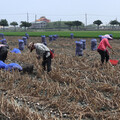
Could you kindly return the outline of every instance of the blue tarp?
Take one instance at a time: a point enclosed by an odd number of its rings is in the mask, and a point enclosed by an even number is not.
[[[5,70],[12,70],[17,69],[21,71],[22,71],[22,68],[19,64],[15,63],[12,63],[8,64],[5,68]]]
[[[6,64],[2,61],[0,59],[0,68],[6,69],[4,68],[8,65]]]
[[[24,41],[20,39],[19,40],[18,39],[19,43],[24,43]]]
[[[0,61],[0,68],[7,70],[11,70],[10,71],[14,69],[18,69],[18,70],[22,71],[22,68],[19,64],[15,63],[6,64],[2,61]]]
[[[21,55],[21,51],[17,48],[15,48],[11,51],[9,51],[13,53],[13,52],[18,54],[19,52]]]

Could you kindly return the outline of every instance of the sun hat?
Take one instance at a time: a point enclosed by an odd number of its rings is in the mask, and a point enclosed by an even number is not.
[[[31,48],[34,43],[32,42],[30,42],[28,46],[28,48]]]
[[[107,38],[111,40],[114,38],[110,37],[110,35],[108,34],[105,35],[101,37]]]
[[[30,42],[27,47],[29,47],[27,48],[31,51],[29,52],[32,52],[34,48],[34,42]]]

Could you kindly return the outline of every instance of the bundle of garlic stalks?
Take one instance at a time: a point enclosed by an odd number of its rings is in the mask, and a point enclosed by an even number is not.
[[[75,56],[75,41],[79,39],[77,38],[72,39],[68,38],[59,38],[55,41],[49,42],[49,38],[45,38],[47,39],[47,47],[54,48],[55,52],[55,57],[52,61],[52,70],[48,75],[46,71],[43,71],[41,66],[42,60],[37,60],[35,50],[31,54],[25,45],[25,50],[23,50],[21,54],[9,53],[7,58],[6,63],[14,62],[22,65],[26,63],[34,65],[33,73],[30,74],[26,73],[22,73],[18,71],[14,71],[10,72],[11,71],[0,70],[0,106],[0,112],[6,119],[15,120],[23,119],[24,120],[60,120],[58,119],[64,120],[68,119],[71,120],[75,119],[81,120],[88,119],[86,120],[97,119],[97,120],[108,119],[115,120],[120,118],[120,104],[119,100],[120,88],[120,64],[113,66],[109,65],[101,66],[100,63],[100,57],[97,51],[91,51],[90,39],[86,39],[86,48],[83,52],[83,56]],[[117,52],[118,55],[113,55],[114,58],[119,59],[120,55],[119,50],[120,52],[119,45],[120,41],[119,40],[110,41],[110,43]],[[8,44],[10,44],[10,49],[18,47],[17,41],[18,37],[7,37],[8,41]],[[41,42],[41,38],[37,37],[31,38],[27,42],[35,41],[33,42]]]

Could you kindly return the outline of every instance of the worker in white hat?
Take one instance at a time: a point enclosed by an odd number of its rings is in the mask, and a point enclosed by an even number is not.
[[[42,43],[36,43],[33,42],[29,43],[28,47],[30,50],[31,53],[35,48],[36,50],[37,58],[40,58],[42,55],[43,59],[42,64],[44,70],[46,70],[46,64],[47,66],[47,72],[50,72],[51,70],[51,59],[50,50],[47,46]]]

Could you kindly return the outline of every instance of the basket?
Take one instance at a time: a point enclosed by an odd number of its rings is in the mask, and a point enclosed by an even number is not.
[[[117,65],[118,64],[118,60],[112,59],[109,60],[112,65]]]

